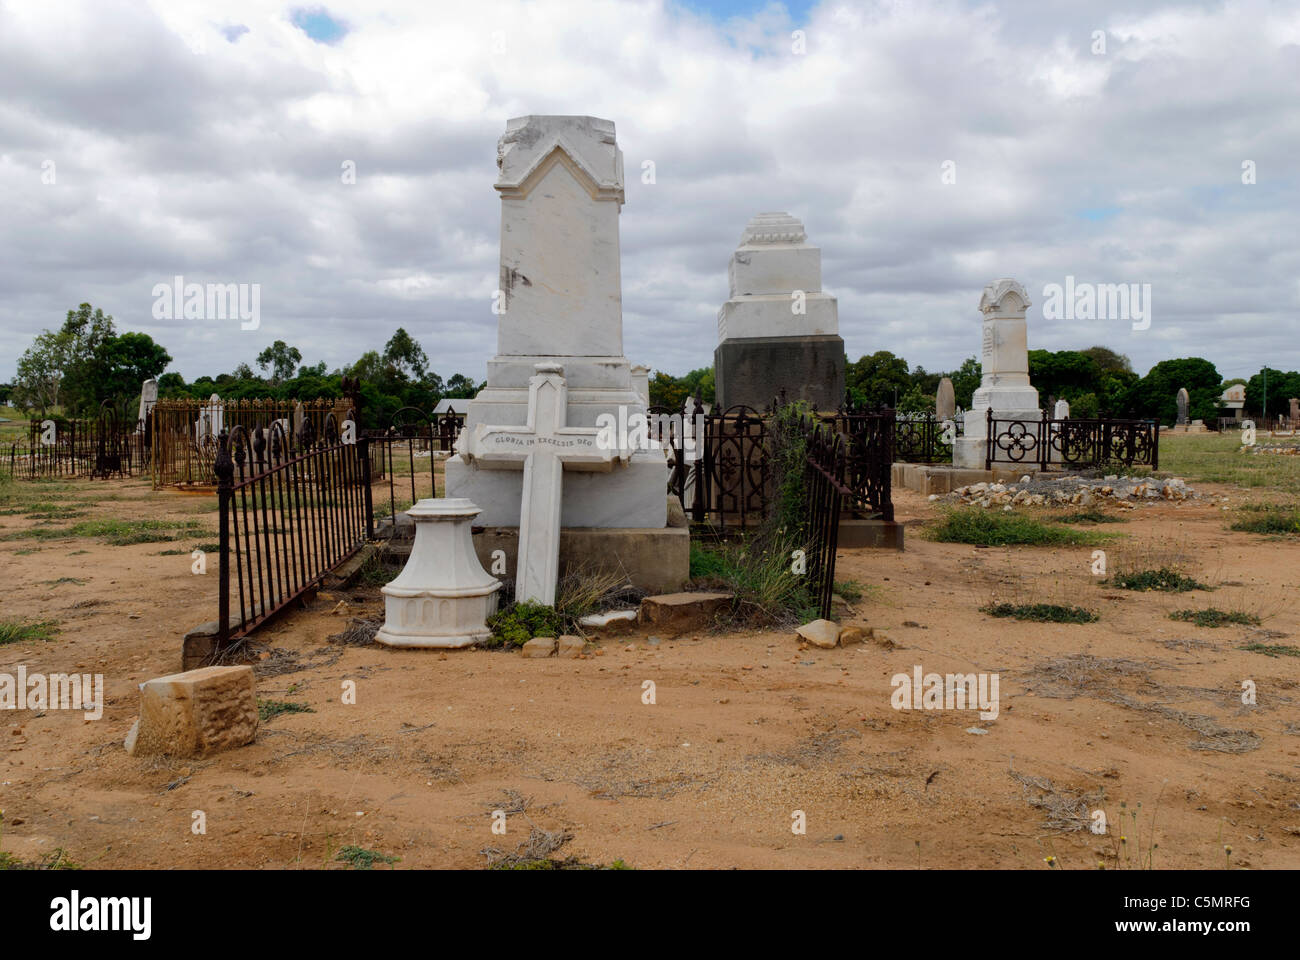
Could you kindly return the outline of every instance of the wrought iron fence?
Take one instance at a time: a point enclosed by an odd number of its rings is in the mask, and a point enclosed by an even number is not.
[[[429,480],[427,496],[436,496],[436,459],[434,452],[451,452],[464,425],[465,415],[452,413],[438,415],[425,412],[413,407],[404,407],[394,413],[386,430],[369,433],[373,479],[389,478],[389,517],[398,513],[396,493],[399,478],[409,484],[410,504],[416,503],[423,492],[418,481],[421,463],[427,463]]]
[[[668,492],[678,498],[692,523],[709,524],[718,529],[754,527],[766,520],[772,507],[774,474],[772,420],[776,403],[765,414],[743,405],[718,413],[705,413],[698,400],[688,416],[672,414],[662,407],[650,407],[651,437],[662,443],[669,466]],[[893,520],[891,469],[894,456],[895,411],[888,408],[876,411],[844,410],[817,418],[824,430],[840,437],[845,470],[841,480],[848,491],[842,506],[857,515]],[[807,437],[812,429],[811,419],[801,428]]]
[[[373,533],[369,441],[364,435],[351,442],[341,433],[339,421],[331,412],[326,418],[319,436],[303,430],[296,437],[277,421],[250,429],[240,423],[218,437],[214,466],[219,504],[218,636],[214,655],[222,653],[321,581],[326,573],[354,554]]]
[[[669,465],[668,493],[676,497],[692,522],[699,524],[709,522],[718,528],[754,526],[766,517],[771,495],[771,438],[766,418],[750,406],[735,406],[722,413],[705,413],[698,400],[692,412],[685,415],[654,406],[649,409],[650,437],[663,447]]]
[[[963,420],[955,417],[941,421],[932,415],[902,415],[897,417],[895,424],[895,451],[897,461],[905,463],[923,463],[927,464],[952,463],[954,440],[964,434]]]
[[[340,399],[320,398],[308,401],[261,399],[197,400],[193,398],[160,399],[155,403],[152,436],[152,477],[154,489],[174,485],[214,486],[218,481],[213,470],[221,432],[232,433],[237,426],[250,433],[260,425],[268,430],[271,423],[280,422],[282,434],[296,436],[301,433],[316,437],[322,436],[328,417],[340,424],[348,410],[357,411],[359,407],[354,396]]]
[[[856,493],[845,481],[852,471],[846,433],[833,430],[825,424],[813,422],[807,425],[806,448],[807,546],[806,550],[807,576],[822,619],[830,617],[835,572],[839,522],[846,503],[855,498]]]
[[[844,440],[845,472],[842,479],[849,491],[845,506],[856,515],[893,521],[894,511],[892,500],[892,465],[896,457],[897,412],[889,407],[874,411],[842,411],[829,421]]]
[[[17,479],[37,479],[54,477],[103,479],[132,476],[135,469],[142,468],[149,460],[151,418],[141,421],[127,421],[106,403],[97,417],[85,419],[54,417],[30,420],[25,443],[11,443],[6,457],[9,475]]]
[[[986,413],[987,431],[985,469],[992,469],[994,463],[1034,465],[1045,471],[1055,467],[1071,469],[1101,468],[1110,465],[1129,467],[1145,465],[1156,471],[1159,467],[1159,424],[1153,420],[1054,419],[1026,420],[996,418],[990,408]]]

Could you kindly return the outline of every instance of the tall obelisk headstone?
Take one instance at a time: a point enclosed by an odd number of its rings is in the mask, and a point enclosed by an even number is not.
[[[502,201],[500,279],[495,303],[498,327],[498,354],[487,364],[487,385],[468,406],[463,437],[469,437],[480,424],[492,429],[528,426],[530,384],[541,366],[560,368],[567,395],[561,422],[572,428],[596,427],[601,413],[623,422],[647,410],[622,347],[619,217],[624,197],[623,161],[612,121],[584,116],[527,116],[510,120],[498,146],[496,189]],[[662,450],[639,450],[609,472],[589,472],[583,463],[565,463],[560,514],[562,527],[664,529],[667,521],[665,460]],[[488,527],[519,527],[523,494],[523,462],[513,469],[486,466],[461,456],[459,452],[446,462],[446,496],[469,498],[482,510],[476,522]]]
[[[803,223],[786,213],[760,213],[747,224],[729,265],[730,297],[718,312],[718,346],[715,351],[716,402],[721,410],[741,403],[762,410],[782,391],[791,400],[803,400],[816,409],[833,410],[843,402],[845,357],[843,340],[838,334],[837,298],[821,290],[821,249],[808,243]]]
[[[1037,390],[1029,383],[1026,310],[1031,304],[1025,289],[1013,279],[1005,278],[986,285],[979,306],[982,314],[981,358],[982,374],[981,386],[974,391],[971,410],[966,411],[963,436],[958,438],[954,450],[954,466],[982,470],[985,464],[987,433],[987,412],[991,407],[995,418],[1034,421],[1042,420]]]

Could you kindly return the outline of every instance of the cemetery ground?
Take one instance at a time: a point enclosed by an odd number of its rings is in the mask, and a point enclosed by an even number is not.
[[[1300,867],[1300,612],[1293,598],[1300,571],[1297,533],[1233,530],[1231,525],[1271,515],[1250,505],[1295,504],[1300,494],[1300,457],[1237,454],[1235,438],[1162,437],[1162,472],[1186,478],[1202,498],[1116,508],[1019,509],[1016,514],[1043,519],[1078,513],[1120,522],[1069,523],[1076,545],[978,546],[927,539],[946,507],[907,490],[894,490],[898,519],[907,521],[907,551],[841,550],[836,574],[853,606],[844,620],[885,634],[859,645],[829,649],[801,646],[790,629],[596,637],[583,659],[531,659],[498,650],[404,651],[326,641],[355,618],[383,619],[376,583],[326,591],[254,636],[263,719],[255,744],[195,761],[130,758],[121,744],[138,711],[137,683],[179,670],[183,631],[216,615],[215,579],[192,574],[190,552],[215,541],[215,497],[151,489],[147,479],[0,484],[0,670],[103,673],[107,696],[102,720],[60,710],[0,712],[0,862],[39,863],[60,856],[87,868],[469,868],[543,860],[639,868],[816,867],[1094,869]],[[890,677],[923,671],[998,673],[1002,701],[995,721],[965,710],[893,710]],[[1093,550],[1106,549],[1113,564],[1169,565],[1211,590],[1133,592],[1091,572]],[[993,600],[1084,606],[1096,622],[1022,622],[981,612]],[[1170,614],[1213,607],[1259,623],[1205,627]],[[343,680],[356,680],[356,705],[340,703]],[[1088,830],[1098,808],[1110,821],[1105,836]],[[1254,681],[1257,704],[1242,704],[1242,680]],[[791,833],[793,811],[807,815],[806,835]],[[507,833],[492,833],[494,810],[506,811]],[[655,704],[642,703],[644,681],[655,682]],[[192,833],[195,810],[205,814],[206,834]]]

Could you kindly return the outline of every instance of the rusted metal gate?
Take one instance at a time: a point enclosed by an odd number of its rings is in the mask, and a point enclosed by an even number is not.
[[[218,635],[215,653],[220,654],[321,581],[326,573],[354,554],[373,533],[369,439],[342,437],[337,419],[330,413],[319,439],[306,430],[295,438],[278,422],[250,429],[241,424],[219,437],[214,464],[219,502],[219,568]]]
[[[807,575],[822,618],[830,618],[834,583],[839,522],[846,502],[855,497],[855,491],[844,481],[849,468],[844,436],[819,423],[812,423],[806,432],[807,550]]]

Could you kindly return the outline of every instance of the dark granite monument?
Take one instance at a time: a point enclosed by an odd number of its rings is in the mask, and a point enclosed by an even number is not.
[[[725,410],[740,403],[762,411],[783,390],[788,399],[805,401],[817,410],[834,410],[844,399],[845,344],[839,335],[836,298],[821,291],[820,249],[807,243],[803,224],[786,213],[761,213],[748,223],[729,266],[730,298],[718,313],[719,344],[715,351],[716,409]]]

